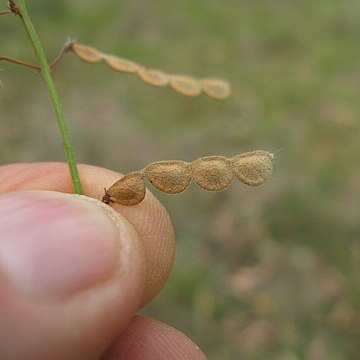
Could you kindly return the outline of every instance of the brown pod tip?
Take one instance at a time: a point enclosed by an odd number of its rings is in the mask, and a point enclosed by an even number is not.
[[[105,187],[104,189],[104,193],[105,191],[103,198],[102,197],[102,202],[106,203],[104,204],[109,204],[111,202],[111,198]]]
[[[171,194],[176,194],[181,192],[185,190],[188,186],[191,180],[190,164],[184,161],[178,160],[170,160],[166,161],[161,161],[153,163],[147,166],[143,171],[147,179],[151,182],[154,187],[163,192]]]
[[[270,176],[272,172],[274,155],[268,152],[260,150],[249,152],[238,155],[234,157],[229,161],[231,161],[232,169],[236,177],[242,182],[248,185],[253,186],[258,186],[264,183]]]
[[[224,189],[229,186],[233,178],[233,173],[229,161],[226,157],[220,156],[210,156],[206,157],[200,158],[194,161],[190,164],[192,176],[193,181],[202,188],[209,191],[219,191]]]
[[[143,200],[145,196],[146,190],[143,178],[140,172],[135,171],[127,174],[119,180],[113,184],[110,188],[106,190],[102,200],[104,203],[108,204],[112,202],[128,206],[133,206],[139,204]]]

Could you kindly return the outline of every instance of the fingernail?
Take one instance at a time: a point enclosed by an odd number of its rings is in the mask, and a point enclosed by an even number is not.
[[[71,195],[43,191],[33,192],[15,192],[0,196],[0,271],[4,272],[12,285],[32,296],[43,298],[59,298],[71,295],[85,288],[109,278],[115,268],[119,252],[119,229],[103,207],[97,201]]]

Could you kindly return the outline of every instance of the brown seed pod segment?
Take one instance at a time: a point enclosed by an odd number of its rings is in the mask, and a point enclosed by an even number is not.
[[[72,47],[73,52],[82,60],[89,63],[96,63],[102,60],[102,53],[95,49],[95,48],[79,43],[75,42],[76,43],[73,43],[71,49]]]
[[[170,160],[168,161],[161,161],[153,163],[149,165],[143,170],[144,174],[148,180],[152,183],[152,185],[161,191],[166,193],[173,194],[179,193],[185,190],[188,186],[191,180],[190,164],[184,161],[178,160]]]
[[[139,71],[142,67],[142,66],[132,61],[118,57],[110,55],[104,55],[104,59],[105,61],[113,70],[126,73],[135,73]]]
[[[112,202],[128,206],[133,206],[138,204],[144,199],[146,190],[145,186],[144,181],[140,172],[136,171],[127,174],[111,186],[106,192],[102,200],[103,202],[107,203]]]
[[[139,77],[146,83],[151,85],[158,86],[164,86],[168,84],[169,82],[169,76],[167,75],[163,72],[159,70],[141,68],[138,72]]]
[[[205,78],[200,80],[203,92],[207,94],[209,96],[219,100],[222,100],[230,96],[231,91],[229,83],[225,81],[220,79],[210,78]]]
[[[196,96],[200,94],[201,92],[201,87],[200,82],[193,78],[188,76],[174,75],[170,75],[170,85],[173,89],[182,94],[188,96]]]
[[[229,186],[233,178],[233,173],[229,161],[226,157],[220,156],[210,156],[206,157],[200,158],[192,162],[190,165],[192,175],[192,179],[202,188],[206,190],[213,191],[217,191],[222,190]]]
[[[274,156],[271,153],[261,150],[244,153],[236,156],[231,159],[230,160],[233,171],[236,177],[242,182],[248,185],[253,186],[258,186],[264,183],[268,179],[272,172],[273,164],[273,160]]]

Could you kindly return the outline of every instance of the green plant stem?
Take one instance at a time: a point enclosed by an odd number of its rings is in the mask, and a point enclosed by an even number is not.
[[[77,168],[73,150],[69,134],[63,112],[61,107],[60,102],[51,73],[46,57],[38,36],[29,16],[26,6],[25,0],[19,0],[19,16],[29,37],[40,65],[41,71],[47,85],[54,109],[56,117],[60,130],[70,172],[75,193],[80,194],[82,193],[80,180]]]

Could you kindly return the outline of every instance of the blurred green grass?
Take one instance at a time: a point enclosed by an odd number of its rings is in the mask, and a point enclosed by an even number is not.
[[[152,161],[173,158],[189,160],[205,155],[220,154],[227,156],[255,149],[265,149],[276,153],[275,172],[270,182],[258,189],[249,189],[234,183],[227,191],[217,194],[202,192],[194,186],[178,197],[156,193],[171,214],[177,233],[177,260],[170,281],[158,298],[143,311],[175,326],[197,341],[211,359],[354,359],[360,357],[360,285],[359,281],[360,259],[360,173],[359,160],[360,70],[359,21],[360,1],[354,0],[284,1],[195,0],[157,1],[57,1],[34,0],[29,3],[31,14],[49,55],[56,53],[67,36],[106,51],[175,73],[184,73],[202,76],[216,75],[229,79],[233,88],[233,96],[223,103],[203,97],[192,99],[184,98],[168,89],[159,89],[144,85],[134,77],[114,74],[103,65],[86,65],[68,54],[55,71],[55,77],[72,133],[78,161],[106,167],[125,172],[140,168]],[[63,160],[61,143],[45,88],[39,75],[13,65],[2,63],[0,98],[0,158],[2,165],[9,162]],[[33,61],[32,51],[18,22],[13,17],[2,17],[0,23],[0,54]]]

